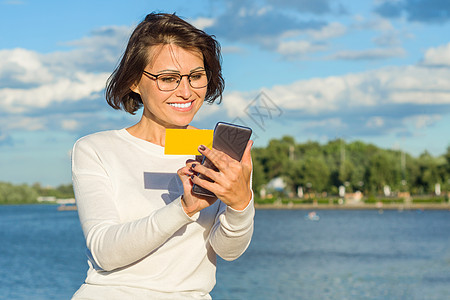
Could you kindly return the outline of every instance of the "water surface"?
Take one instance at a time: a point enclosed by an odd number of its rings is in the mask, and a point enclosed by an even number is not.
[[[375,210],[350,211],[332,210],[318,211],[320,221],[310,221],[305,218],[307,211],[297,210],[257,210],[254,238],[247,252],[235,262],[218,261],[217,285],[212,293],[213,299],[419,299],[436,300],[446,299],[450,293],[450,211],[385,211],[381,214]],[[0,206],[0,299],[68,299],[82,283],[85,277],[87,266],[84,255],[84,241],[76,211],[58,212],[55,205],[27,205],[23,206]]]

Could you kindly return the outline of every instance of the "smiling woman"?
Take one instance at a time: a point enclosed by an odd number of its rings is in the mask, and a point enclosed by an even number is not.
[[[73,149],[72,162],[73,183],[80,221],[86,240],[89,269],[85,282],[72,299],[211,299],[209,294],[215,284],[216,254],[227,260],[236,259],[248,248],[253,232],[254,205],[250,179],[252,168],[250,151],[252,142],[248,143],[243,157],[240,162],[219,151],[199,145],[199,151],[216,165],[218,171],[199,166],[194,156],[164,155],[165,135],[167,128],[192,129],[189,125],[204,102],[213,102],[222,97],[224,83],[221,73],[220,46],[214,38],[174,15],[166,14],[150,14],[137,27],[132,34],[121,62],[108,81],[106,93],[108,103],[115,109],[123,109],[132,115],[143,105],[143,113],[139,122],[131,127],[92,134],[77,141]],[[191,192],[194,184],[207,188],[220,198],[198,196]],[[214,179],[214,183],[198,178],[200,173]]]

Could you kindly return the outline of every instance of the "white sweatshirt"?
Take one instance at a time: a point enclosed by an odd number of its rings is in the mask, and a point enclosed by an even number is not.
[[[248,247],[253,231],[254,205],[252,200],[244,211],[235,211],[219,200],[213,205],[190,217],[186,215],[181,205],[182,185],[176,173],[191,156],[164,155],[164,148],[133,136],[125,129],[97,133],[81,138],[74,146],[72,157],[72,171],[74,188],[78,211],[88,250],[89,268],[85,284],[78,290],[72,299],[176,299],[191,298],[210,299],[209,293],[215,285],[216,254],[227,260],[237,259]]]

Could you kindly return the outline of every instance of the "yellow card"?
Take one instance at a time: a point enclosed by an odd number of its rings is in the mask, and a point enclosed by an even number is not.
[[[213,140],[213,136],[214,130],[190,129],[166,129],[165,144],[165,154],[172,155],[200,155],[197,149],[200,145],[204,145],[211,148]]]

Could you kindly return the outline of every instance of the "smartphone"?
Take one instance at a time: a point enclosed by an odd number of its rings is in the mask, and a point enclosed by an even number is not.
[[[233,124],[224,122],[218,122],[215,127],[214,131],[212,148],[222,151],[237,161],[241,161],[244,151],[252,133],[252,129],[248,127]],[[212,197],[216,197],[216,195],[210,191],[195,184],[194,185],[192,190],[194,194]],[[210,160],[204,156],[201,164],[216,171],[219,171]],[[199,178],[213,182],[211,179],[199,173]]]

